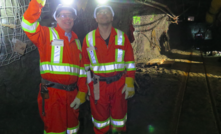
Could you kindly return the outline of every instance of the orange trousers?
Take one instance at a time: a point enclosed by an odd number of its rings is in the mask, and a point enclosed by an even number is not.
[[[66,134],[66,131],[69,130],[77,131],[78,129],[79,124],[78,119],[79,113],[79,109],[75,110],[74,109],[70,107],[70,105],[75,98],[77,94],[77,89],[76,89],[73,91],[65,91],[65,90],[50,88],[51,87],[48,88],[49,92],[49,99],[45,99],[45,107],[44,105],[45,112],[45,116],[42,115],[42,99],[40,91],[39,90],[38,99],[38,104],[40,115],[44,123],[44,134],[51,133],[51,132],[56,133],[62,133]]]
[[[90,103],[92,115],[92,121],[94,124],[94,130],[95,134],[104,134],[108,132],[111,126],[112,130],[119,131],[126,131],[126,125],[125,125],[127,118],[127,100],[125,100],[125,94],[122,94],[122,90],[125,84],[125,77],[122,77],[121,79],[117,81],[110,84],[108,84],[104,81],[100,81],[100,97],[99,99],[96,103],[94,97],[93,85],[93,81],[89,84],[91,96],[90,94]]]

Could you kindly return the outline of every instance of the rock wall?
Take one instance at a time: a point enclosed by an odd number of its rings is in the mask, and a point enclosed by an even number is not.
[[[161,11],[146,6],[144,7],[141,5],[139,6],[146,9],[147,10],[143,13],[138,12],[136,16],[133,17],[133,25],[135,29],[134,34],[135,40],[132,44],[132,46],[134,50],[135,59],[137,63],[146,63],[148,60],[153,59],[162,58],[161,52],[170,51],[169,37],[167,33],[169,28],[170,22],[168,21],[168,17],[165,13],[159,12]]]
[[[13,134],[17,133],[18,134],[41,134],[43,131],[43,124],[40,118],[37,105],[37,96],[39,89],[40,78],[39,63],[39,59],[38,52],[39,51],[35,50],[21,57],[21,59],[7,66],[0,67],[0,127],[0,133],[3,134],[9,134],[7,133]]]

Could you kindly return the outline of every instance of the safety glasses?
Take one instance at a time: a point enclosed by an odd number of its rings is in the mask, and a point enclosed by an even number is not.
[[[72,20],[75,20],[76,18],[77,17],[73,14],[71,13],[68,13],[64,14],[60,14],[59,13],[58,18],[64,19],[68,18]]]
[[[110,14],[112,12],[108,11],[101,11],[103,10],[99,11],[98,10],[97,15]]]

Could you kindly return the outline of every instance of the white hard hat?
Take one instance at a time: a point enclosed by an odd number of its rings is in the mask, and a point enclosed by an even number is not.
[[[64,9],[68,9],[73,10],[73,11],[77,17],[77,10],[76,9],[72,7],[67,5],[59,4],[56,9],[53,15],[53,16],[56,21],[56,16],[58,11]]]
[[[111,11],[114,18],[114,12],[111,6],[105,5],[100,5],[96,7],[94,11],[94,18],[96,18],[96,14],[98,9],[101,8],[109,8]]]

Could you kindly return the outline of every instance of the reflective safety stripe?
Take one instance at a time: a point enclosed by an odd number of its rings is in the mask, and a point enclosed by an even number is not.
[[[77,134],[77,133],[79,129],[79,123],[78,126],[72,128],[68,128],[67,130],[67,134]]]
[[[94,48],[95,44],[95,30],[91,31],[88,35],[87,33],[86,40],[86,41],[88,48]],[[96,50],[95,49],[93,50],[88,50],[88,54],[90,59],[90,62],[93,64],[98,64],[98,58],[97,60]]]
[[[57,31],[53,28],[49,28],[51,36],[50,34],[50,38],[52,36],[51,40],[50,41],[54,40],[55,39],[60,39]]]
[[[63,59],[63,50],[64,46],[52,46],[51,53],[51,62],[54,63],[62,63]],[[56,39],[60,39],[57,31],[53,28],[49,28],[50,34],[50,41],[54,41]]]
[[[124,46],[125,38],[124,37],[124,33],[121,31],[117,29],[115,29],[115,30],[117,34],[115,37],[115,45],[117,45]],[[116,49],[115,52],[115,61],[118,62],[123,62],[124,60],[125,50],[120,49]]]
[[[128,72],[129,71],[136,70],[135,62],[133,61],[129,62],[125,62],[125,66]]]
[[[110,125],[110,118],[109,118],[105,121],[98,121],[93,118],[93,115],[92,117],[92,121],[94,125],[96,128],[101,129],[105,127]]]
[[[79,50],[82,51],[81,44],[79,39],[75,39],[75,41]]]
[[[57,133],[55,132],[51,132],[47,133],[44,129],[44,134],[66,134],[66,131]]]
[[[120,49],[116,49],[115,52],[115,58],[116,62],[123,62],[124,61],[125,51],[125,50]]]
[[[88,64],[84,64],[86,72],[87,71],[90,69],[90,65]]]
[[[117,71],[124,71],[126,67],[128,72],[130,70],[135,70],[135,66],[134,62],[129,62],[125,64],[124,60],[125,54],[125,50],[119,49],[115,49],[115,62],[109,63],[103,63],[103,64],[98,62],[96,51],[94,46],[96,45],[95,42],[95,30],[86,35],[86,39],[89,58],[90,58],[91,65],[90,69],[94,71],[94,73],[109,73]],[[115,29],[115,30],[117,34],[115,37],[115,45],[122,46],[124,46],[125,41],[124,32],[121,31],[117,29]],[[90,65],[85,65],[84,64],[86,71],[89,66]]]
[[[59,64],[47,62],[44,62],[40,63],[40,70],[41,74],[49,73],[54,74],[62,74],[66,75],[65,74],[78,76],[80,72],[80,67],[76,65],[66,64]],[[85,74],[87,73],[84,73],[82,70],[82,74]],[[81,75],[83,76],[85,75]],[[85,76],[86,78],[86,75]]]
[[[117,34],[115,37],[115,45],[125,46],[124,45],[125,40],[124,36],[124,32],[121,31],[117,29],[115,29],[115,30]]]
[[[86,72],[84,68],[80,68],[79,78],[80,77],[86,77]]]
[[[113,119],[111,116],[111,124],[116,127],[121,127],[125,126],[125,124],[127,120],[127,115],[124,115],[126,116],[122,119]]]
[[[95,73],[109,73],[117,71],[124,71],[125,69],[125,64],[118,64],[112,63],[108,63],[106,64],[100,64],[96,66],[93,66],[92,64],[91,68],[94,72]]]
[[[82,52],[81,44],[79,39],[75,39],[76,44],[78,49]],[[79,55],[79,59],[81,60],[82,59],[82,55],[80,53]]]
[[[38,26],[39,26],[39,22],[37,22],[31,23],[24,19],[24,16],[22,19],[22,23],[21,26],[22,24],[22,29],[27,32],[31,33],[35,33]]]

